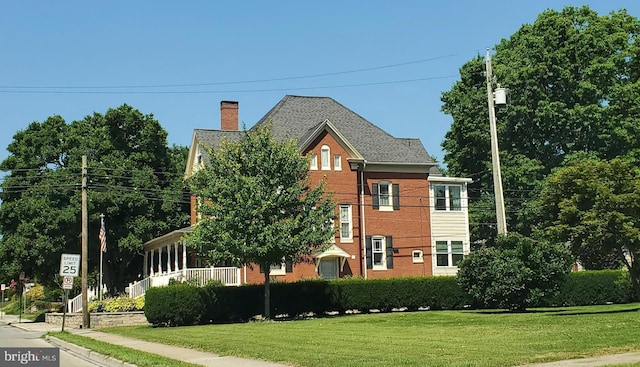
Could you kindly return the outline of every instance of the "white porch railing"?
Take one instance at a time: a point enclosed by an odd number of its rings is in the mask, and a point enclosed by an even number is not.
[[[82,311],[82,292],[73,298],[67,301],[67,311],[71,313],[78,312]],[[88,300],[91,301],[98,297],[97,287],[88,287],[87,290]],[[107,287],[103,283],[102,290],[102,294],[107,293]]]
[[[240,268],[232,267],[212,267],[210,268],[196,268],[180,270],[168,273],[154,275],[136,282],[129,284],[128,293],[130,298],[136,298],[144,295],[147,289],[154,287],[164,286],[169,284],[169,280],[173,278],[179,281],[189,282],[202,287],[211,281],[219,281],[226,286],[239,286],[241,282]]]

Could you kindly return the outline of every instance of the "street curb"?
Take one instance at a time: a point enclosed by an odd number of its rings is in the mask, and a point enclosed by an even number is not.
[[[46,336],[45,340],[51,344],[60,348],[71,354],[75,355],[84,359],[99,363],[111,367],[137,367],[136,365],[121,361],[112,357],[103,355],[88,349],[51,336]]]

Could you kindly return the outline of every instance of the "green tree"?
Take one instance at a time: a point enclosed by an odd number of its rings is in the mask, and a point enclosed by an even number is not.
[[[86,154],[88,162],[89,257],[90,272],[99,267],[99,214],[105,213],[107,232],[107,251],[104,255],[104,280],[113,291],[122,291],[128,282],[134,280],[142,266],[141,248],[144,242],[188,223],[188,201],[184,196],[185,186],[183,179],[187,149],[182,147],[167,148],[166,133],[152,115],[144,115],[126,104],[103,114],[95,113],[68,125],[61,116],[51,116],[42,123],[33,122],[24,130],[17,132],[7,149],[11,155],[0,164],[0,170],[11,172],[3,180],[0,209],[0,275],[12,278],[22,271],[46,284],[53,283],[58,272],[61,253],[81,253],[81,157]]]
[[[332,225],[335,208],[331,195],[325,193],[323,181],[312,189],[309,182],[309,160],[301,155],[295,141],[276,141],[271,134],[270,125],[246,131],[238,142],[225,141],[217,151],[209,150],[210,162],[192,176],[190,182],[192,191],[199,200],[198,212],[203,216],[188,241],[213,264],[225,262],[238,266],[258,264],[264,272],[265,298],[265,317],[270,318],[270,267],[285,262],[297,263],[308,261],[312,253],[326,248],[335,232]]]
[[[581,158],[570,161],[567,165],[557,169],[545,180],[538,198],[532,204],[540,219],[539,230],[550,239],[568,243],[581,262],[590,265],[598,256],[613,257],[618,263],[622,262],[628,270],[637,299],[640,299],[640,288],[638,279],[640,275],[640,170],[636,161],[617,158],[609,161],[594,158],[590,159]]]
[[[560,11],[548,10],[540,14],[533,24],[525,24],[508,39],[503,39],[495,47],[495,53],[492,57],[492,69],[498,83],[509,88],[510,100],[506,107],[497,108],[498,133],[505,198],[509,228],[528,234],[532,224],[522,213],[522,204],[529,200],[537,183],[563,162],[566,156],[574,152],[591,152],[603,159],[626,155],[640,148],[640,69],[640,43],[636,41],[640,30],[640,22],[623,10],[601,16],[586,7],[567,7]],[[475,180],[469,187],[473,240],[487,239],[494,235],[495,210],[486,210],[486,200],[492,200],[493,187],[484,59],[479,56],[460,67],[460,80],[442,95],[443,111],[453,117],[453,122],[442,145],[446,152],[444,161],[452,175],[470,177]]]
[[[572,259],[568,251],[564,246],[545,242],[539,242],[515,233],[511,233],[507,236],[499,236],[496,245],[492,247],[486,246],[465,257],[458,265],[457,281],[476,301],[486,307],[495,308],[504,308],[514,311],[522,311],[529,307],[537,305],[540,301],[556,294],[563,279],[571,271]]]

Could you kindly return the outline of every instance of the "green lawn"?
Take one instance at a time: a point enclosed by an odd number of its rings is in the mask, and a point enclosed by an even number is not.
[[[168,358],[148,353],[125,347],[114,345],[82,336],[65,332],[48,333],[50,335],[73,344],[79,345],[106,356],[109,356],[128,363],[134,364],[139,367],[197,367],[198,365],[191,364]]]
[[[640,304],[537,309],[530,312],[517,314],[483,311],[434,311],[407,313],[371,314],[295,321],[255,322],[240,324],[214,325],[169,328],[129,327],[109,328],[104,331],[146,340],[198,349],[221,354],[285,362],[300,366],[345,366],[509,366],[640,350]]]

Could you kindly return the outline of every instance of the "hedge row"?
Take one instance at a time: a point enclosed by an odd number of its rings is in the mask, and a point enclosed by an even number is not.
[[[293,283],[272,283],[271,288],[271,314],[292,317],[307,314],[323,315],[327,312],[343,313],[350,311],[368,312],[372,310],[387,312],[396,309],[411,310],[425,309],[450,310],[473,306],[471,298],[457,285],[455,277],[408,277],[370,280],[355,278],[330,281],[316,280],[306,280]],[[229,322],[243,322],[263,313],[264,285],[251,285],[236,287],[224,287],[212,285],[201,288],[184,283],[165,287],[149,289],[146,294],[145,315],[151,324],[169,326]],[[559,295],[539,306],[604,304],[608,302],[623,303],[633,301],[633,293],[627,272],[607,270],[571,273],[567,278]]]

